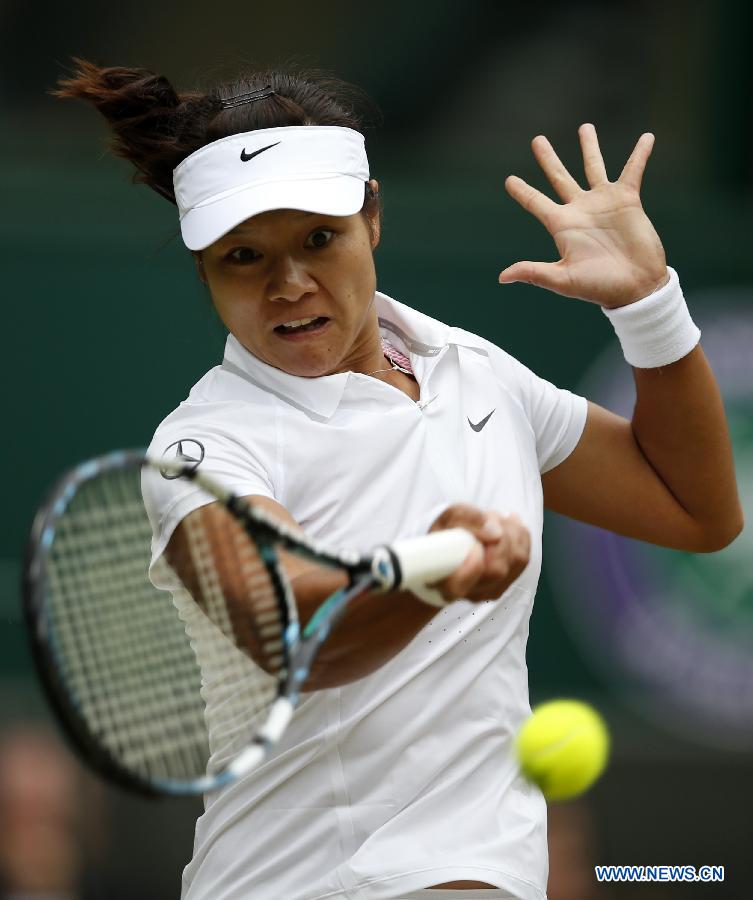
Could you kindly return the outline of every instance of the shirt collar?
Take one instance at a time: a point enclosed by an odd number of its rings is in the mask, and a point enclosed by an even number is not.
[[[347,372],[313,378],[292,375],[267,364],[248,351],[233,334],[228,334],[222,367],[322,421],[329,419],[336,411],[351,375]],[[381,334],[423,368],[419,363],[438,357],[442,350],[450,341],[451,329],[442,323],[376,290],[375,301]]]

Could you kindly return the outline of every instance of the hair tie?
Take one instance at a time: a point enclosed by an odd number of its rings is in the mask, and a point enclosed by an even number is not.
[[[270,85],[266,87],[221,100],[220,102],[222,109],[229,109],[271,96],[276,93]]]

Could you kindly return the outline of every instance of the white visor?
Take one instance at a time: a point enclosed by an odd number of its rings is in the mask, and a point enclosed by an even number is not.
[[[173,170],[174,191],[179,211],[183,241],[190,250],[202,250],[248,218],[262,212],[278,209],[292,209],[338,216],[352,215],[362,209],[366,182],[370,179],[363,135],[350,128],[335,126],[287,126],[253,131],[229,136],[206,145],[190,155]]]

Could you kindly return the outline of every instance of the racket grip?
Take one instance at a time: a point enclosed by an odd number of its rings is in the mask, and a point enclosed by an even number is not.
[[[450,574],[463,562],[476,541],[475,537],[466,529],[458,527],[439,531],[420,536],[397,541],[390,548],[399,567],[399,577],[395,586],[410,590],[426,603],[443,608],[447,603],[439,591],[428,586],[429,583],[438,581]]]

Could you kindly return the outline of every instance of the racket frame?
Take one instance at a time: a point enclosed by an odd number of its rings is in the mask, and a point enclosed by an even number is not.
[[[120,762],[93,734],[85,719],[76,708],[57,663],[46,597],[46,569],[54,537],[55,526],[81,485],[97,474],[101,469],[134,465],[145,456],[142,450],[123,450],[89,461],[67,472],[53,484],[34,517],[27,542],[22,573],[22,605],[31,654],[38,677],[63,733],[79,756],[100,774],[124,788],[150,798],[163,797],[164,793],[148,779],[139,776]]]
[[[236,780],[262,761],[291,718],[316,653],[346,611],[349,601],[368,590],[388,591],[400,580],[398,557],[387,547],[378,548],[372,556],[364,557],[350,550],[337,553],[303,536],[231,492],[187,463],[150,459],[142,448],[115,451],[89,460],[68,471],[53,484],[34,517],[27,542],[22,575],[22,600],[24,619],[34,665],[52,709],[73,749],[98,773],[126,789],[150,798],[204,793]],[[240,754],[219,773],[190,780],[146,778],[126,766],[100,742],[76,704],[61,672],[49,615],[47,569],[57,525],[81,486],[104,471],[139,467],[155,469],[191,480],[225,506],[244,527],[254,541],[261,536],[260,555],[272,579],[283,620],[283,648],[285,659],[285,676],[278,682],[278,695],[269,712],[268,720]],[[319,564],[347,571],[350,583],[324,601],[301,632],[293,594],[272,543]]]

